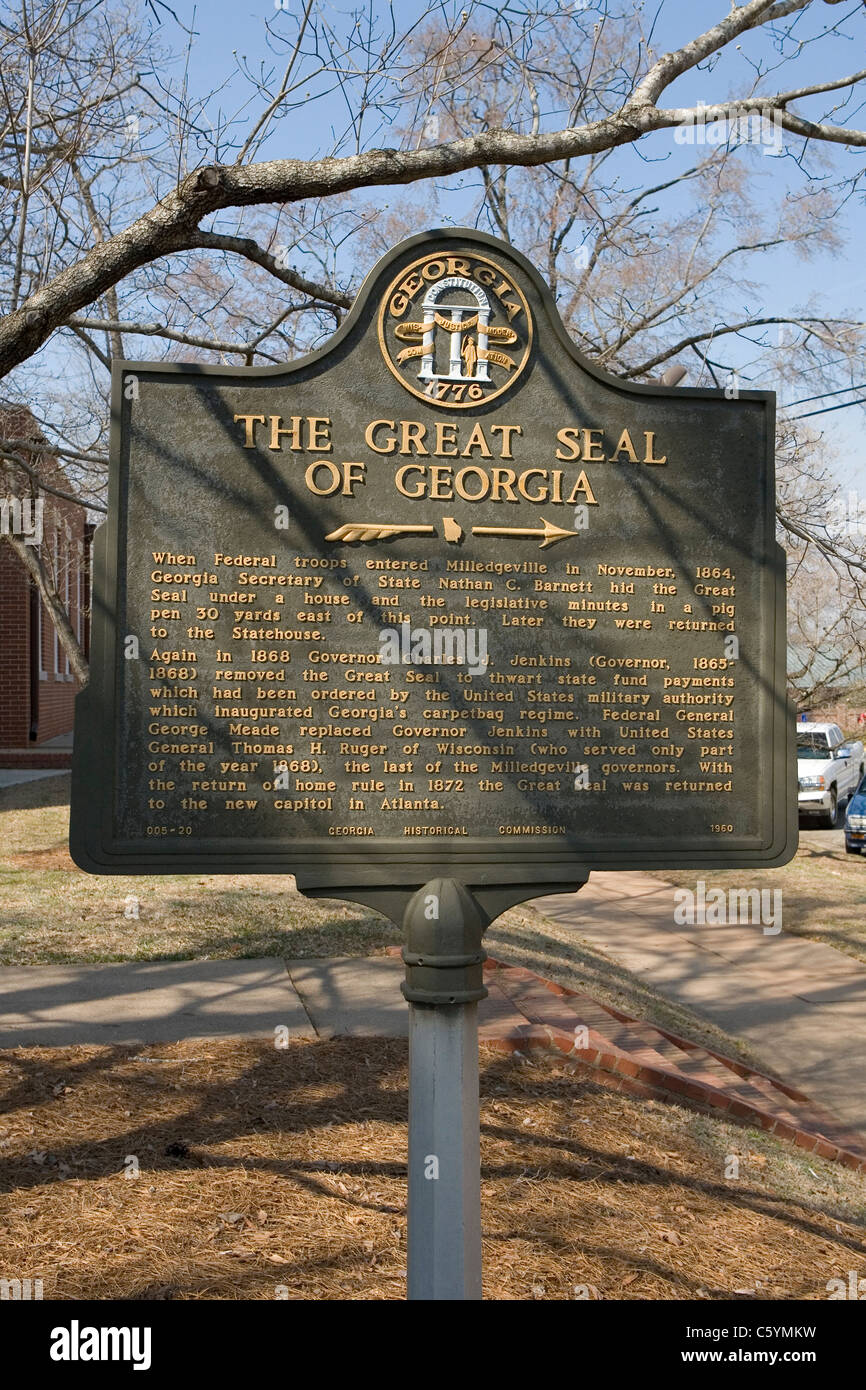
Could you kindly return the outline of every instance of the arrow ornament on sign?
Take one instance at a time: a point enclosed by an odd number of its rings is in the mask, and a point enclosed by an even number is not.
[[[577,535],[577,532],[561,528],[549,522],[542,518],[542,528],[497,527],[474,526],[471,531],[475,535],[516,536],[538,536],[542,537],[539,548],[545,548],[561,540]]]
[[[326,541],[335,542],[370,541],[389,538],[402,534],[418,534],[435,535],[435,528],[431,525],[363,523],[346,523],[324,537]]]

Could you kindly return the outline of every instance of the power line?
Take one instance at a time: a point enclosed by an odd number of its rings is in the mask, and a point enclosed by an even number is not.
[[[834,411],[858,404],[866,404],[866,397],[862,397],[850,402],[842,403],[809,412],[805,412],[799,416],[795,417],[789,417],[792,421]],[[849,388],[853,390],[858,388]]]
[[[866,387],[866,382],[860,383],[833,391],[822,392],[815,395],[788,403],[792,407],[801,404],[824,398],[833,397],[847,392]]]

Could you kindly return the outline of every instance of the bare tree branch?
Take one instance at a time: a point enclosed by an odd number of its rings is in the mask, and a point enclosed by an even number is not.
[[[222,250],[239,254],[260,266],[288,286],[308,296],[310,300],[348,310],[351,306],[354,297],[341,291],[335,287],[310,280],[292,268],[279,265],[279,259],[263,248],[253,239],[233,236],[220,233],[202,231],[189,237],[186,249]]]
[[[33,480],[40,492],[45,492],[81,507],[107,513],[108,508],[99,503],[80,498],[47,483],[37,468],[27,461],[23,455],[9,448],[5,441],[0,440],[0,448],[3,452],[0,462],[5,463],[11,463],[20,468]]]
[[[68,658],[71,670],[83,688],[89,682],[89,669],[71,625],[63,602],[60,598],[53,578],[49,573],[36,547],[29,545],[13,534],[4,534],[1,538],[9,544],[34,582],[49,613],[64,651]]]

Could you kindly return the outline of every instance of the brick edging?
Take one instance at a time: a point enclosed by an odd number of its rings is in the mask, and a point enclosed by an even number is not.
[[[634,1095],[691,1104],[732,1121],[750,1122],[801,1149],[866,1174],[866,1145],[800,1091],[756,1070],[658,1027],[645,1024],[621,1011],[593,1001],[595,1008],[610,1016],[612,1024],[647,1026],[685,1053],[703,1053],[729,1069],[747,1088],[752,1077],[780,1094],[786,1101],[783,1118],[773,1112],[769,1096],[766,1107],[739,1094],[730,1094],[708,1077],[688,1076],[647,1058],[635,1054],[618,1047],[597,1028],[588,1025],[588,1048],[576,1048],[574,1034],[550,1022],[531,1018],[534,1006],[518,992],[505,991],[536,1030],[540,1024],[549,1045],[604,1072],[619,1089]],[[552,996],[567,1000],[580,997],[580,992],[547,980],[522,967],[510,966],[491,958],[484,964],[491,984],[503,972],[530,991],[542,989]],[[813,1113],[808,1117],[796,1112],[805,1105]],[[507,1039],[502,1039],[503,1050],[516,1050]],[[506,981],[496,981],[501,989]],[[522,1040],[514,1039],[518,1049]]]
[[[866,1174],[866,1143],[802,1092],[784,1082],[658,1026],[646,1023],[580,992],[542,977],[522,966],[513,966],[488,956],[483,969],[488,982],[505,995],[525,1022],[495,1037],[484,1036],[484,1045],[502,1052],[516,1053],[533,1048],[562,1053],[604,1073],[604,1084],[636,1097],[683,1104],[736,1123],[750,1123],[802,1149]],[[644,1042],[638,1030],[649,1029],[698,1063],[702,1054],[731,1072],[731,1094],[710,1074],[686,1074],[656,1055],[644,1032]],[[549,1017],[557,1012],[553,1000],[577,1000],[575,1018],[579,1020],[582,1011],[587,1017],[588,1047],[577,1048],[574,1033]],[[606,1037],[608,1017],[613,1031],[619,1025],[633,1028],[634,1047],[628,1052]],[[400,957],[402,948],[390,945],[385,954]],[[762,1097],[760,1092],[769,1088],[772,1094]]]

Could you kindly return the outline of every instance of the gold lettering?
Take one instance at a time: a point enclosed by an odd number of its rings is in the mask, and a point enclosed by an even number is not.
[[[437,457],[449,457],[458,455],[456,432],[457,428],[455,424],[436,421],[436,440],[434,452]],[[479,424],[475,430],[482,429]],[[446,444],[453,447],[446,448]]]
[[[376,443],[376,433],[382,425],[393,431],[395,427],[395,421],[382,419],[373,421],[368,425],[365,431],[365,442],[369,448],[380,454],[389,454],[395,451],[396,445],[396,439],[390,435],[386,445],[382,446]]]
[[[399,287],[406,295],[410,296],[416,294],[422,287],[423,282],[416,272],[413,272],[403,281]]]
[[[330,430],[331,422],[329,417],[308,417],[308,450],[318,452],[329,452],[332,447],[330,439]]]
[[[339,489],[343,480],[343,476],[340,470],[332,461],[324,460],[317,460],[310,464],[305,472],[305,482],[308,488],[316,496],[330,496]],[[317,471],[322,469],[327,470],[330,481],[329,485],[325,487],[319,487],[316,482]]]
[[[503,425],[495,424],[491,426],[491,433],[495,434],[499,431],[502,435],[502,446],[500,454],[500,458],[511,460],[513,457],[511,438],[513,434],[522,435],[523,431],[523,427],[518,425]]]
[[[616,448],[611,456],[609,461],[616,461],[617,457],[621,452],[626,451],[630,462],[638,463],[639,459],[635,450],[628,430],[626,428],[622,433]]]
[[[567,500],[569,504],[577,502],[579,500],[591,505],[598,505],[584,470],[582,470],[577,479],[573,489]],[[583,492],[583,498],[579,496]]]
[[[513,488],[516,481],[515,471],[507,468],[494,468],[491,472],[492,482],[491,501],[501,501],[500,494],[504,491],[508,501],[517,501]]]
[[[591,461],[600,462],[604,461],[603,446],[603,430],[596,428],[592,429],[587,428],[583,429],[584,450],[583,461]],[[598,440],[592,437],[598,435]],[[601,452],[593,452],[597,449]]]
[[[430,480],[429,496],[437,500],[447,500],[453,496],[450,486],[451,478],[451,468],[447,465],[432,465],[429,469]]]
[[[416,499],[422,497],[425,491],[425,475],[426,471],[423,465],[415,464],[408,464],[400,467],[395,475],[395,486],[400,493],[406,497]],[[410,492],[405,485],[406,476],[413,471],[419,473],[421,476],[415,490]]]
[[[579,460],[581,456],[580,447],[580,429],[576,427],[567,427],[557,431],[557,439],[560,444],[568,448],[571,452],[565,453],[559,448],[556,452],[556,458],[565,461]]]
[[[490,479],[488,474],[482,469],[476,466],[469,466],[460,470],[455,480],[455,489],[460,497],[470,501],[481,500],[487,496],[490,488]],[[467,490],[465,480],[470,473],[481,480],[481,490],[475,495]]]
[[[540,503],[548,500],[548,489],[546,481],[547,475],[545,469],[533,468],[527,470],[520,475],[517,482],[517,487],[521,494],[527,501]],[[527,492],[526,481],[532,477],[537,477],[543,479],[544,483],[535,494]]]
[[[651,431],[645,431],[646,448],[644,460],[645,464],[665,464],[667,460],[667,455],[659,458],[653,456],[655,436],[655,432]]]
[[[281,450],[280,435],[290,435],[289,447],[294,451],[298,451],[302,449],[300,433],[301,416],[292,416],[290,427],[280,427],[281,417],[273,414],[270,418],[270,428],[269,449],[276,451]]]
[[[258,422],[265,423],[265,415],[253,415],[237,414],[233,417],[235,422],[243,421],[245,426],[245,435],[244,448],[254,448],[254,424]]]
[[[471,456],[471,453],[474,448],[480,448],[482,457],[489,458],[493,456],[487,443],[481,423],[479,422],[474,427],[465,447],[461,452],[462,457]]]
[[[419,455],[428,456],[429,452],[424,445],[424,439],[426,432],[426,428],[421,422],[402,420],[401,425],[401,445],[399,452],[402,457],[414,452]],[[414,451],[409,445],[415,445]]]

